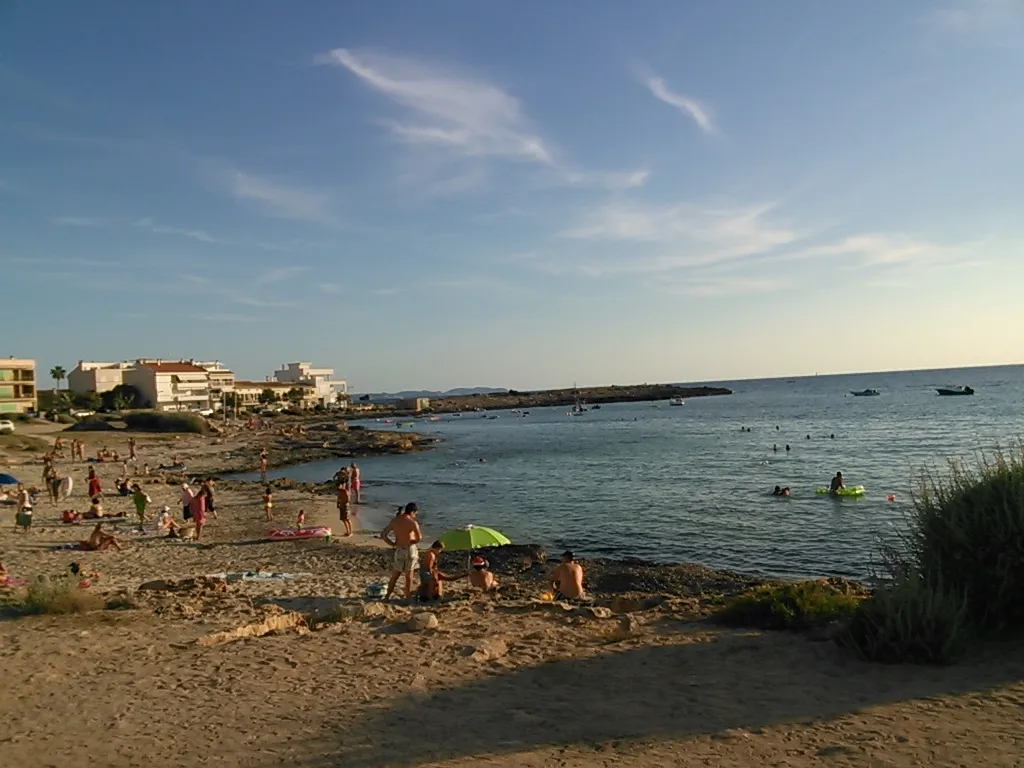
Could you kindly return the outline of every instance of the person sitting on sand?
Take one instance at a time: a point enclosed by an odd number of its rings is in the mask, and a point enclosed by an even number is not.
[[[102,518],[106,515],[101,502],[101,497],[95,495],[91,500],[91,504],[89,509],[83,516],[84,519],[95,519]]]
[[[419,508],[415,502],[409,502],[397,516],[392,518],[379,537],[394,549],[392,573],[384,600],[390,599],[394,591],[399,578],[404,576],[405,586],[405,595],[407,599],[412,597],[412,578],[418,564],[418,554],[417,545],[422,539],[422,533],[416,518]]]
[[[582,566],[574,560],[574,554],[570,551],[565,551],[562,556],[561,563],[556,569],[550,583],[557,600],[576,600],[581,599],[585,596],[584,585],[584,572]]]
[[[839,491],[844,489],[845,487],[844,479],[841,472],[837,472],[835,477],[831,481],[829,492],[833,494],[838,494]]]
[[[88,551],[104,551],[112,546],[119,551],[123,550],[120,543],[114,535],[104,532],[102,528],[103,525],[102,521],[97,523],[90,536],[89,539],[79,542],[81,549]]]
[[[435,541],[424,555],[419,565],[420,586],[418,597],[421,602],[439,600],[443,595],[442,581],[450,578],[441,572],[438,565],[438,557],[444,549],[444,544],[439,541]]]
[[[469,573],[469,582],[471,587],[478,589],[484,592],[495,592],[498,588],[498,583],[493,572],[489,570],[489,563],[484,557],[477,556],[472,558],[471,563],[471,569]]]
[[[116,479],[115,485],[120,496],[125,497],[132,495],[132,490],[128,476],[123,476]]]

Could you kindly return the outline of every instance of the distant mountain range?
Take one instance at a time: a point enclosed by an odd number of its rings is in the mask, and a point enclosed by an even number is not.
[[[364,398],[368,394],[371,401],[383,401],[421,397],[426,398],[439,398],[479,394],[508,393],[508,388],[477,387],[473,388],[457,388],[446,391],[404,391],[392,393],[368,393],[350,396],[354,399]]]

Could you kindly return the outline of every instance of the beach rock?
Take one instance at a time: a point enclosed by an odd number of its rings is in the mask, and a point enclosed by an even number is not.
[[[483,662],[494,660],[507,655],[508,651],[507,643],[501,638],[486,638],[477,642],[472,645],[467,647],[469,658],[474,661]]]
[[[231,630],[213,633],[199,638],[195,641],[196,645],[203,647],[218,645],[241,639],[255,637],[261,637],[272,633],[306,627],[305,618],[300,613],[289,613],[271,616],[261,622],[257,623],[244,625]]]
[[[611,601],[610,608],[611,612],[615,614],[625,614],[640,611],[645,609],[644,604],[639,599],[621,596],[617,596]]]
[[[409,631],[416,632],[424,631],[430,629],[436,629],[439,625],[437,617],[432,613],[418,613],[410,617],[406,623],[406,627]]]
[[[378,618],[386,618],[393,615],[394,611],[392,606],[383,602],[367,602],[362,604],[361,609],[361,613],[362,617],[367,619]]]
[[[600,619],[607,619],[613,616],[612,610],[606,607],[600,606],[585,606],[578,609],[577,615],[587,618]]]

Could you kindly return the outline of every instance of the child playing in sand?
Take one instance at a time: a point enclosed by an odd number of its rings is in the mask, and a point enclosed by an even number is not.
[[[304,509],[300,509],[298,513],[296,524],[296,528],[302,531],[305,521],[305,513]]]
[[[265,493],[263,499],[264,508],[267,522],[274,520],[272,512],[273,505],[272,490],[271,486],[267,485],[265,489]]]
[[[471,559],[471,570],[469,574],[469,582],[471,586],[484,592],[495,592],[498,588],[498,583],[493,573],[489,569],[489,563],[484,557],[476,556]]]

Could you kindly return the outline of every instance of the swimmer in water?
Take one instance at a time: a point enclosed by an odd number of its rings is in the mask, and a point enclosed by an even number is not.
[[[778,449],[777,444],[774,444],[773,447],[773,453],[777,453],[778,451]]]
[[[790,452],[791,448],[789,444],[788,443],[785,447],[786,452]]]
[[[841,472],[837,472],[834,478],[832,478],[830,486],[830,493],[834,494],[838,494],[839,491],[845,488],[844,479]]]
[[[790,496],[790,488],[788,487],[783,488],[777,485],[773,491],[773,496]]]

